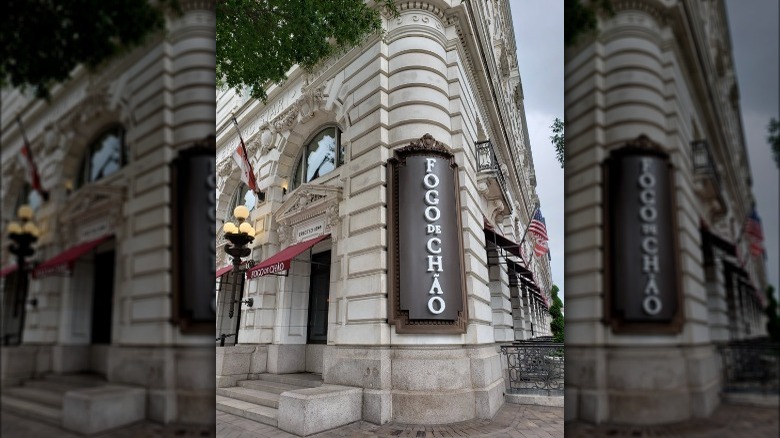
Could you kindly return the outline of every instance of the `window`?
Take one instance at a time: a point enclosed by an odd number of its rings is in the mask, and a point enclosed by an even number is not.
[[[81,170],[78,183],[79,187],[85,184],[99,180],[120,170],[127,162],[125,143],[125,130],[120,126],[115,126],[103,132],[95,141],[91,143],[82,162]]]
[[[330,127],[319,132],[303,149],[299,158],[292,176],[291,190],[293,190],[302,184],[307,183],[334,170],[334,169],[343,164],[344,151],[341,141],[341,132],[335,127]]]
[[[22,190],[17,199],[15,211],[18,211],[18,208],[22,205],[29,205],[35,213],[38,210],[42,203],[42,198],[40,194],[36,191],[32,189],[32,187],[29,183],[25,183]]]
[[[251,213],[256,206],[256,196],[246,184],[241,183],[241,184],[236,190],[230,200],[229,208],[226,213],[225,221],[232,217],[233,211],[238,205],[245,205]]]

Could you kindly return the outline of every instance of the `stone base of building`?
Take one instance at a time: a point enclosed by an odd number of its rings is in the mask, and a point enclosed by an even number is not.
[[[63,374],[81,372],[92,372],[104,375],[107,383],[124,385],[144,389],[146,402],[146,418],[166,424],[174,423],[191,424],[215,424],[214,381],[202,379],[203,371],[214,367],[214,351],[212,347],[137,347],[106,345],[23,345],[1,348],[0,352],[2,363],[0,370],[0,384],[5,387],[18,385],[22,382],[48,373]]]
[[[284,374],[308,372],[321,373],[324,385],[337,385],[362,389],[361,419],[377,424],[393,421],[410,424],[452,423],[478,418],[492,418],[504,403],[505,384],[502,371],[500,354],[495,346],[453,346],[395,347],[303,345],[239,345],[228,347],[217,347],[217,387],[234,387],[238,381],[256,379],[258,373]]]
[[[566,393],[565,420],[579,420],[597,424],[660,425],[709,416],[718,407],[721,384],[720,358],[714,346],[632,347],[580,347],[566,346]]]
[[[331,384],[362,387],[364,391],[362,419],[379,425],[393,421],[410,424],[425,424],[458,422],[478,418],[492,418],[504,402],[504,385],[499,354],[495,346],[355,347],[327,346],[323,355],[323,379],[326,384]]]

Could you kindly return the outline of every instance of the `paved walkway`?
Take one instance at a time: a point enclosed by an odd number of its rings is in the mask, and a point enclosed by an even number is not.
[[[425,426],[390,423],[380,426],[361,421],[336,429],[311,436],[316,438],[335,437],[496,437],[529,438],[547,438],[564,436],[563,408],[518,405],[506,403],[492,420],[473,420],[459,423],[444,425]],[[217,437],[224,438],[289,438],[296,437],[274,427],[263,425],[225,412],[217,412]]]
[[[146,421],[121,429],[115,430],[92,436],[94,438],[102,438],[175,437],[187,438],[202,437],[215,437],[214,427],[168,426]],[[2,410],[0,414],[0,437],[7,438],[41,438],[45,437],[68,438],[83,438],[83,436],[72,433],[58,427]]]
[[[577,422],[569,422],[565,423],[566,437],[679,437],[702,438],[775,438],[780,437],[780,415],[776,408],[757,407],[729,404],[722,404],[709,418],[692,420],[681,423],[659,427],[595,426]]]

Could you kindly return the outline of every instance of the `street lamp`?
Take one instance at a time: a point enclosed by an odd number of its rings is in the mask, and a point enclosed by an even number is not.
[[[238,221],[238,225],[229,221],[223,224],[224,236],[231,243],[225,244],[225,251],[232,257],[234,278],[232,296],[228,318],[232,318],[234,313],[234,304],[240,300],[236,300],[236,291],[240,273],[239,267],[241,263],[241,258],[249,256],[252,250],[245,246],[254,240],[255,231],[251,224],[245,221],[249,215],[249,209],[243,205],[239,205],[234,209],[233,214]],[[254,299],[250,298],[247,303],[251,308]]]
[[[33,209],[28,205],[23,205],[18,208],[17,216],[21,222],[13,221],[8,224],[7,229],[7,234],[11,241],[9,248],[10,252],[16,256],[16,262],[19,271],[17,275],[15,303],[14,301],[13,314],[14,318],[21,315],[18,333],[20,344],[24,323],[26,298],[28,286],[28,272],[25,260],[34,254],[35,250],[31,247],[38,239],[40,232],[39,228],[33,221]],[[9,345],[9,334],[5,335],[4,344]]]

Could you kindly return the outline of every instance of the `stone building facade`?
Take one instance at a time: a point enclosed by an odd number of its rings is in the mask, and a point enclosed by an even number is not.
[[[567,49],[565,61],[567,147],[566,154],[566,383],[566,418],[599,423],[660,424],[707,416],[718,406],[722,375],[717,343],[765,335],[761,298],[767,283],[762,256],[752,256],[743,229],[754,204],[751,177],[741,121],[739,99],[724,1],[613,1],[614,15],[600,18],[598,33]],[[668,222],[624,232],[617,229],[628,220],[655,220]],[[655,264],[660,258],[648,258],[653,264],[637,268],[644,255],[660,253],[671,262],[666,269]],[[633,171],[632,158],[649,164],[635,172],[657,172],[622,181]],[[629,316],[632,295],[646,300],[647,307]],[[669,231],[667,238],[636,235],[657,228]],[[636,251],[626,263],[616,255],[634,245]],[[646,205],[626,204],[619,196],[628,193]],[[636,286],[619,290],[615,285],[624,280]],[[617,221],[620,209],[627,209],[629,216]],[[671,206],[665,215],[660,210],[662,202]],[[617,267],[634,269],[615,274]],[[654,281],[669,281],[665,288]],[[650,285],[649,272],[657,274]],[[622,170],[611,163],[624,163]]]
[[[361,388],[363,396],[358,418],[373,422],[439,423],[491,417],[503,403],[504,382],[498,344],[550,334],[547,301],[552,284],[548,258],[534,258],[529,238],[522,244],[525,256],[511,244],[520,241],[538,202],[508,2],[456,2],[434,0],[402,3],[399,17],[385,17],[386,37],[374,37],[345,54],[328,59],[310,73],[294,66],[283,84],[270,87],[266,104],[230,89],[217,91],[217,269],[232,263],[223,250],[226,241],[221,230],[236,205],[247,204],[256,234],[246,280],[223,269],[217,283],[217,335],[237,333],[237,340],[217,349],[217,383],[221,389],[264,374],[318,373],[323,383]],[[393,269],[389,163],[404,148],[437,148],[451,155],[457,169],[461,251],[465,294],[460,333],[407,333],[394,324],[389,270]],[[232,155],[240,143],[231,116],[234,112],[262,193],[256,196],[243,185]],[[297,254],[286,271],[257,267],[293,245],[315,245]],[[236,304],[236,317],[226,318],[231,301],[250,299],[254,305]],[[279,426],[285,414],[280,400]]]
[[[172,193],[174,162],[186,150],[211,138],[211,158],[214,150],[215,18],[213,2],[179,1],[181,11],[166,16],[166,30],[150,37],[149,42],[93,72],[77,66],[70,80],[53,88],[49,103],[17,89],[2,90],[2,172],[3,268],[13,263],[5,230],[20,204],[31,203],[36,210],[34,219],[42,229],[31,267],[35,266],[25,301],[19,304],[15,289],[17,270],[3,276],[3,334],[2,363],[3,409],[25,405],[16,401],[32,391],[17,386],[33,387],[30,381],[49,382],[35,387],[44,390],[67,384],[55,377],[75,373],[91,373],[90,385],[108,383],[131,389],[110,400],[123,400],[116,406],[96,392],[83,392],[76,411],[67,394],[63,406],[35,408],[35,400],[27,399],[44,420],[89,434],[97,422],[110,427],[145,418],[164,423],[214,424],[214,383],[198,377],[214,366],[212,331],[196,333],[173,321],[179,289],[173,284],[178,251],[174,245],[179,224],[171,201],[190,190],[212,196],[213,180],[210,187],[180,187]],[[20,115],[49,200],[43,202],[26,184],[21,158],[23,138],[14,118]],[[204,255],[212,261],[213,239],[207,234]],[[26,309],[23,325],[11,311],[19,306]],[[88,411],[83,403],[94,403],[94,411]]]

